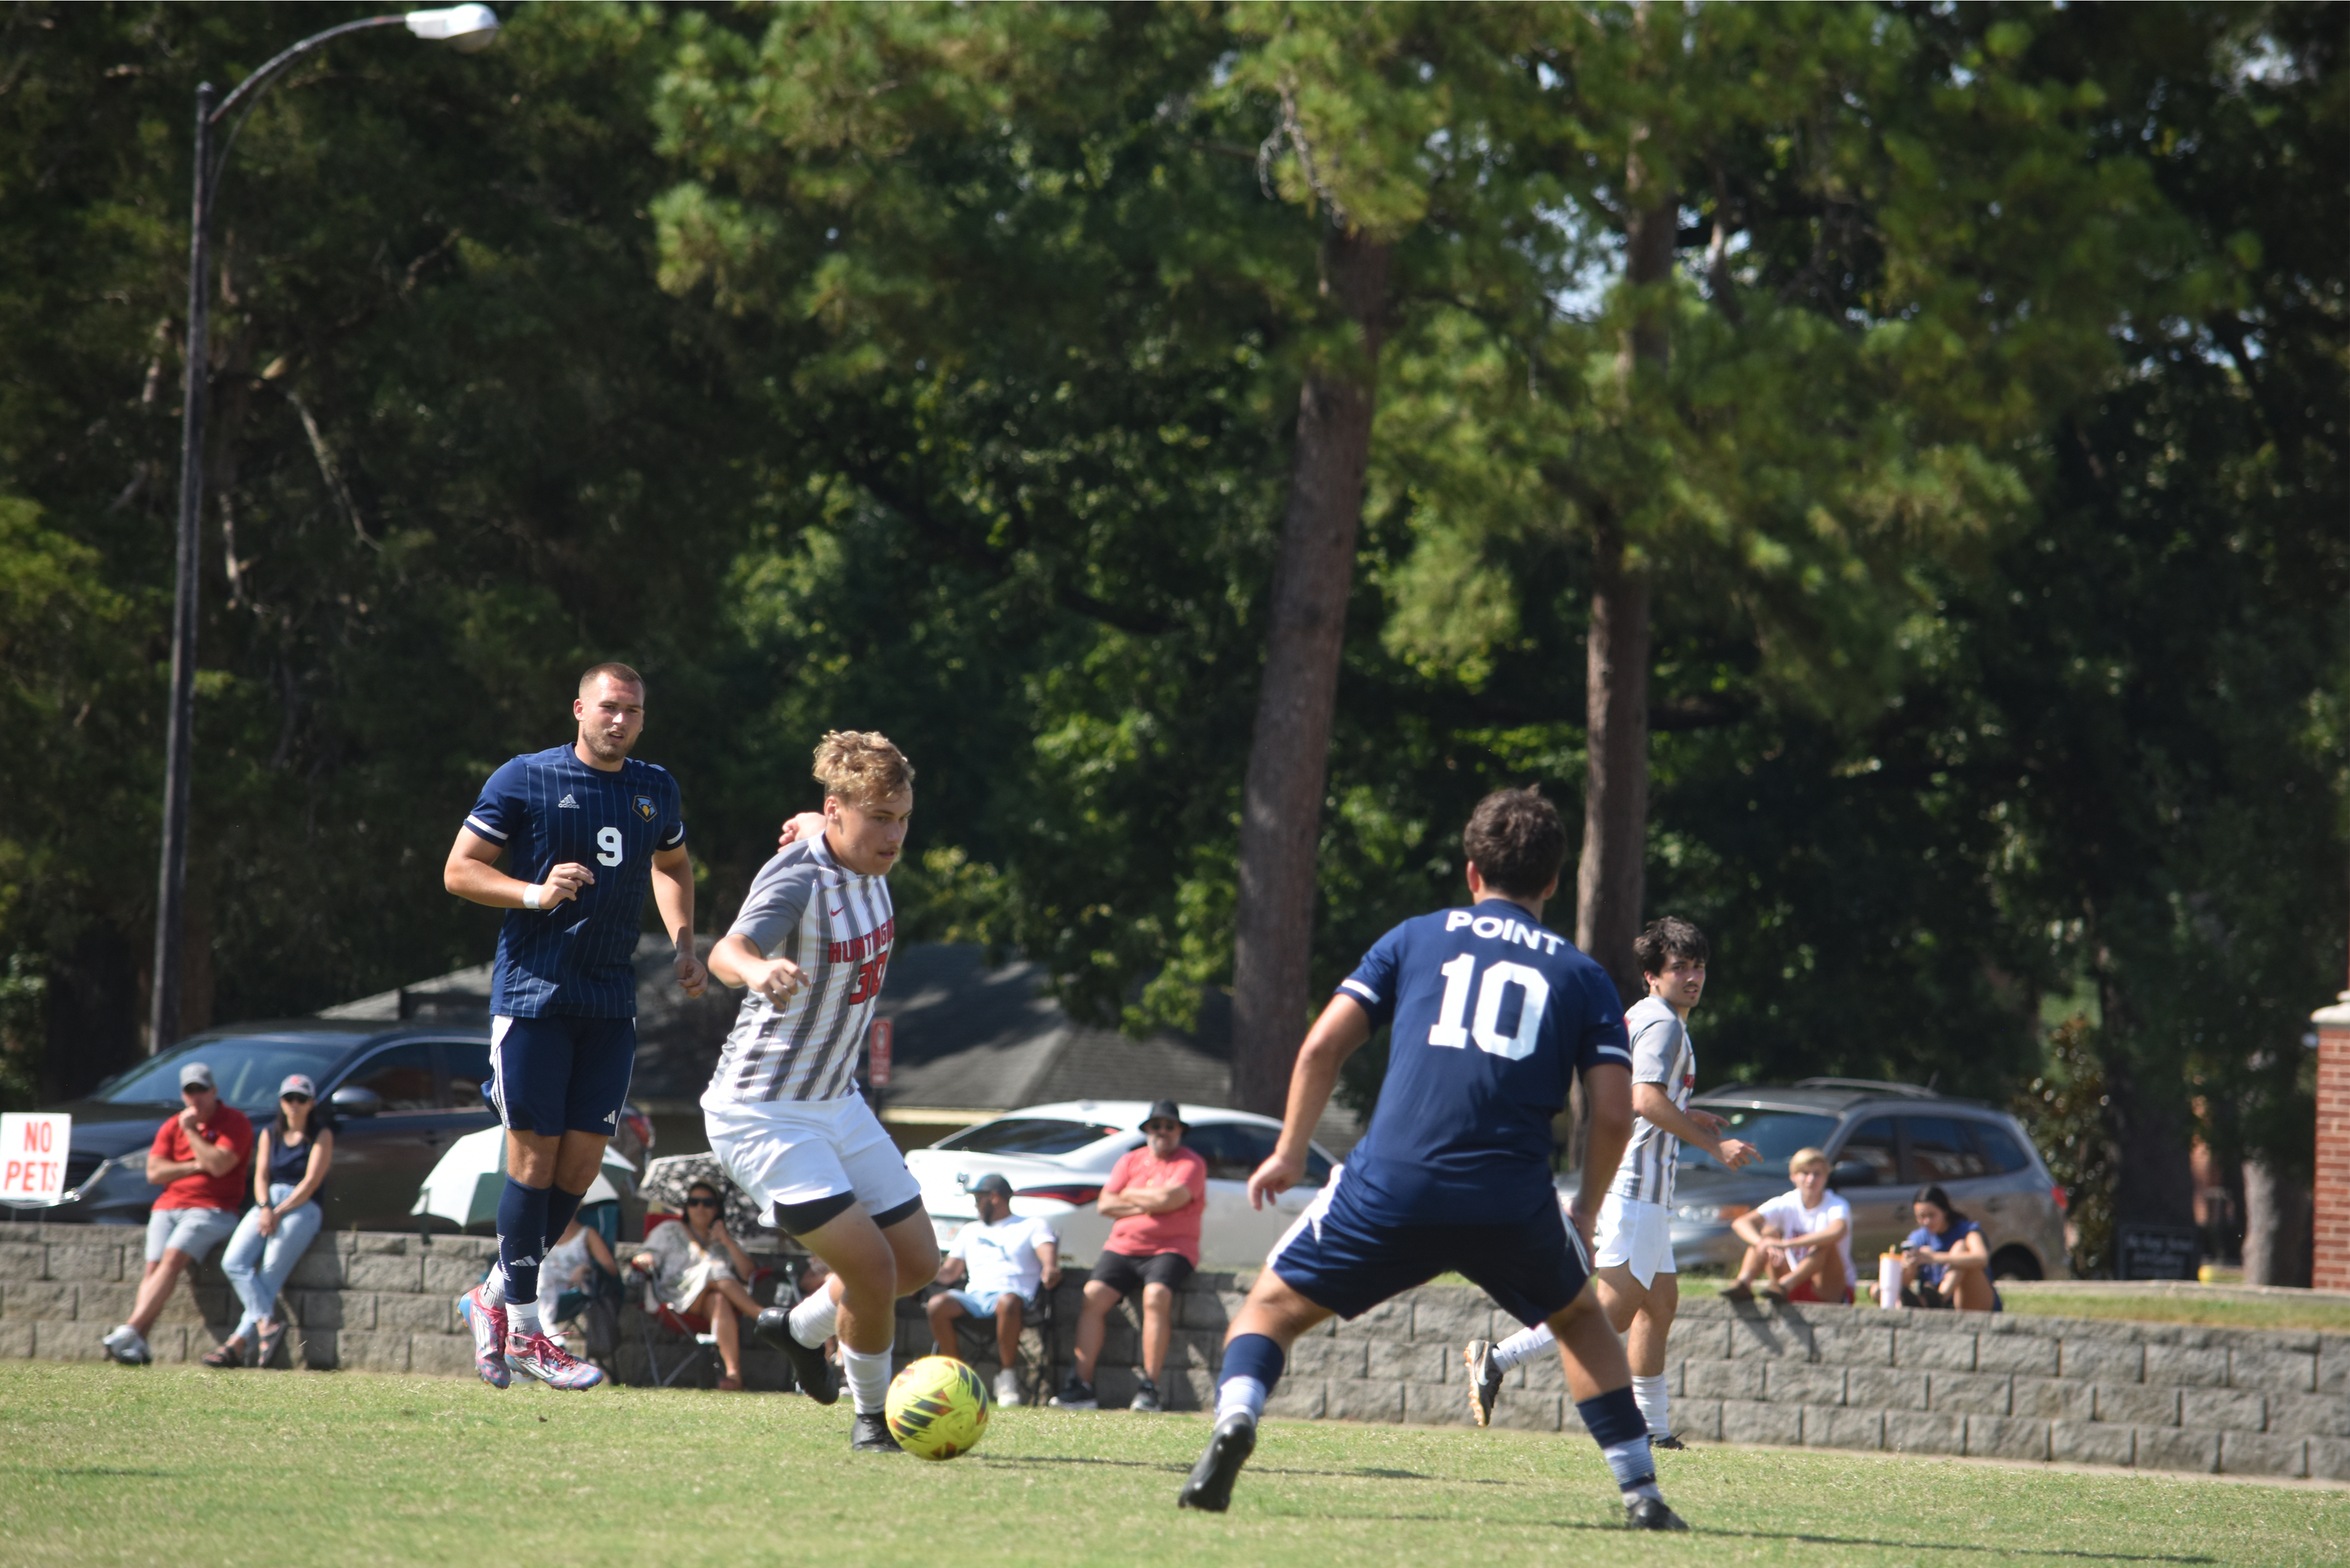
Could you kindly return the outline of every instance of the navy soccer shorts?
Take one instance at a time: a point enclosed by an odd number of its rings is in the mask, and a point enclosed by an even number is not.
[[[1267,1264],[1282,1281],[1316,1304],[1349,1319],[1444,1272],[1458,1272],[1485,1290],[1498,1306],[1528,1326],[1543,1322],[1575,1299],[1589,1278],[1590,1264],[1579,1237],[1569,1232],[1558,1204],[1546,1201],[1530,1219],[1510,1224],[1380,1225],[1368,1221],[1350,1200],[1341,1169],[1270,1253]]]
[[[635,1019],[546,1016],[492,1019],[492,1098],[507,1128],[555,1138],[570,1130],[612,1136],[631,1084],[636,1044]]]

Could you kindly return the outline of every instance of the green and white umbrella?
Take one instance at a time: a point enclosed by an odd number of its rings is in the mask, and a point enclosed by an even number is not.
[[[442,1156],[423,1184],[410,1214],[442,1218],[462,1228],[494,1221],[506,1178],[507,1133],[503,1127],[491,1127],[456,1140]],[[635,1186],[634,1170],[622,1156],[607,1147],[603,1154],[602,1168],[585,1195],[583,1204],[617,1200]]]

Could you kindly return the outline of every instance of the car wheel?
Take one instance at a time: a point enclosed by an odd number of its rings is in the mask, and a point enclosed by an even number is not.
[[[2024,1246],[2011,1246],[2002,1249],[1993,1256],[1992,1265],[1994,1276],[1999,1279],[2031,1282],[2041,1280],[2045,1274],[2038,1257]]]

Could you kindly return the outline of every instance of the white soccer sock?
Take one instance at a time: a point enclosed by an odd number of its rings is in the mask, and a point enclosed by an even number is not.
[[[1510,1370],[1539,1355],[1555,1349],[1556,1339],[1546,1325],[1536,1325],[1513,1334],[1495,1346],[1492,1353],[1492,1362],[1502,1370]]]
[[[1267,1398],[1267,1390],[1263,1383],[1254,1377],[1232,1377],[1219,1385],[1216,1412],[1217,1423],[1233,1413],[1243,1413],[1253,1422],[1260,1418]]]
[[[509,1335],[521,1334],[536,1335],[542,1332],[541,1327],[537,1299],[526,1302],[507,1301],[506,1305]]]
[[[506,1298],[505,1274],[502,1263],[494,1261],[481,1286],[481,1300],[503,1306]]]
[[[851,1391],[854,1409],[859,1415],[883,1412],[891,1376],[891,1352],[887,1349],[876,1352],[861,1352],[842,1345],[841,1362],[845,1379]]]
[[[1671,1433],[1669,1401],[1668,1374],[1659,1374],[1651,1376],[1632,1376],[1631,1390],[1652,1438],[1663,1438]]]
[[[802,1345],[814,1348],[820,1347],[835,1334],[837,1326],[838,1304],[827,1289],[821,1287],[791,1309],[789,1319],[791,1333]]]

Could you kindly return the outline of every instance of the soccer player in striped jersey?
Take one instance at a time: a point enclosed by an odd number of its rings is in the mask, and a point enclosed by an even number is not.
[[[1751,1144],[1723,1135],[1723,1120],[1689,1105],[1696,1075],[1694,1048],[1685,1022],[1705,987],[1708,943],[1696,926],[1673,916],[1653,921],[1634,946],[1650,994],[1625,1014],[1632,1041],[1633,1104],[1638,1120],[1599,1213],[1594,1260],[1600,1300],[1614,1329],[1627,1335],[1633,1392],[1655,1447],[1677,1450],[1686,1446],[1672,1434],[1666,1368],[1667,1339],[1677,1308],[1677,1272],[1670,1238],[1674,1181],[1682,1141],[1699,1146],[1729,1169],[1758,1158]],[[1494,1345],[1476,1339],[1464,1349],[1471,1409],[1478,1426],[1489,1424],[1506,1371],[1552,1348],[1549,1330],[1538,1325]]]
[[[604,663],[583,673],[572,709],[578,728],[573,744],[513,758],[493,773],[457,836],[444,868],[445,888],[468,901],[506,910],[492,975],[492,1097],[507,1128],[507,1178],[498,1209],[499,1263],[488,1279],[459,1298],[483,1381],[504,1389],[517,1371],[563,1389],[587,1388],[602,1380],[602,1371],[571,1356],[544,1334],[538,1315],[539,1262],[568,1226],[596,1173],[627,1096],[636,1048],[634,955],[648,885],[675,948],[675,978],[690,998],[707,984],[693,939],[693,881],[677,784],[665,770],[630,756],[646,719],[644,679],[625,664]]]
[[[1179,1493],[1178,1506],[1222,1511],[1255,1444],[1257,1423],[1296,1340],[1336,1314],[1350,1318],[1449,1269],[1460,1271],[1521,1322],[1552,1328],[1576,1411],[1614,1474],[1630,1528],[1686,1529],[1661,1496],[1622,1344],[1586,1287],[1590,1268],[1581,1236],[1564,1223],[1552,1176],[1550,1126],[1578,1073],[1591,1103],[1591,1150],[1584,1191],[1594,1208],[1632,1130],[1630,1054],[1616,988],[1597,964],[1539,921],[1566,858],[1565,831],[1553,806],[1533,790],[1501,790],[1479,802],[1462,836],[1472,908],[1444,909],[1403,922],[1379,940],[1322,1011],[1298,1052],[1277,1147],[1248,1180],[1253,1205],[1301,1180],[1309,1139],[1345,1060],[1383,1024],[1390,1026],[1388,1067],[1369,1130],[1271,1253],[1227,1333],[1211,1440]]]
[[[902,850],[913,806],[913,768],[898,748],[878,733],[830,732],[815,751],[814,774],[826,790],[821,831],[796,837],[760,870],[731,929],[712,951],[711,970],[721,982],[748,991],[702,1101],[710,1145],[737,1186],[832,1271],[826,1285],[793,1308],[762,1312],[755,1330],[789,1357],[801,1388],[827,1405],[837,1398],[822,1347],[836,1332],[855,1411],[851,1447],[863,1451],[898,1452],[884,1419],[897,1298],[928,1285],[940,1267],[936,1238],[913,1175],[854,1083],[858,1058],[883,985],[896,930],[887,879]]]

